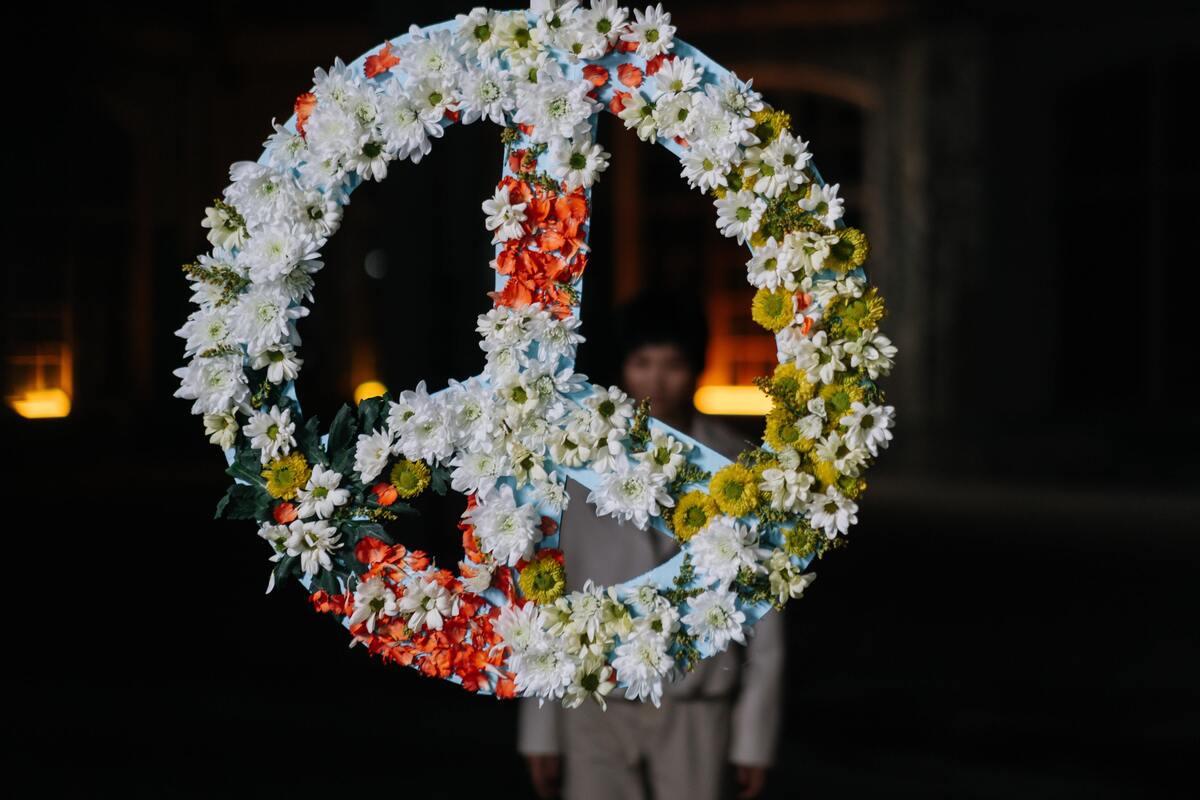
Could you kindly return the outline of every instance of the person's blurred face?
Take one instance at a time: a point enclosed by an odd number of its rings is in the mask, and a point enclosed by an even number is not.
[[[683,416],[690,407],[698,378],[682,349],[674,343],[658,343],[644,345],[632,351],[624,361],[622,375],[622,387],[634,400],[650,397],[652,415],[662,418]]]

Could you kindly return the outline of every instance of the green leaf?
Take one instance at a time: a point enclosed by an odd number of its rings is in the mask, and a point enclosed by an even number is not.
[[[382,416],[385,396],[376,396],[362,400],[358,405],[359,429],[366,433],[374,432]]]
[[[246,445],[236,452],[234,460],[226,470],[226,474],[244,481],[248,483],[265,489],[267,484],[261,473],[263,468],[258,450]]]
[[[301,451],[310,465],[320,464],[328,466],[329,460],[320,443],[319,422],[318,417],[314,416],[307,420],[304,426],[296,431],[297,447]]]
[[[241,519],[258,519],[260,515],[260,509],[263,505],[262,501],[264,494],[267,501],[266,506],[269,511],[270,496],[252,485],[236,483],[229,487],[226,493],[218,503],[214,518]]]
[[[344,404],[336,415],[332,424],[327,442],[327,450],[329,455],[331,468],[343,475],[349,475],[352,471],[355,458],[358,430],[354,412],[349,404]]]
[[[450,484],[449,477],[450,473],[443,465],[436,465],[431,470],[431,488],[438,494],[444,496]]]

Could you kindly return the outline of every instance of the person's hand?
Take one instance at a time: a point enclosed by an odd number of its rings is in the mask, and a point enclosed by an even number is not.
[[[735,764],[736,776],[739,787],[739,792],[737,796],[740,800],[749,800],[760,795],[765,785],[767,768],[762,766]]]
[[[561,757],[556,754],[537,754],[525,756],[528,765],[534,790],[539,798],[550,798],[558,796],[560,783],[561,767]]]

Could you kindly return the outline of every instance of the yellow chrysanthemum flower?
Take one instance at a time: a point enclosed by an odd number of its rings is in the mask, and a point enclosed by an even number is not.
[[[719,470],[714,475],[710,484],[710,492],[719,509],[724,513],[736,517],[748,514],[756,507],[758,499],[757,487],[752,472],[740,464],[734,462]]]
[[[851,379],[836,383],[823,385],[817,393],[825,401],[826,415],[825,431],[829,431],[841,427],[841,418],[850,412],[852,402],[857,401],[862,402],[865,396],[865,391],[855,380]]]
[[[754,130],[755,135],[761,140],[763,148],[783,131],[791,128],[791,117],[786,111],[764,108],[751,114],[756,123]]]
[[[820,532],[800,522],[796,527],[783,528],[781,532],[784,540],[783,549],[790,555],[804,557],[814,553],[818,548]]]
[[[794,362],[784,362],[775,368],[773,378],[773,384],[783,395],[791,399],[796,407],[803,408],[814,395],[815,387],[808,379],[806,371],[798,369]]]
[[[879,323],[886,315],[886,309],[883,297],[879,295],[877,287],[871,286],[858,299],[848,295],[840,295],[829,301],[823,314],[823,322],[832,338],[857,339],[863,331],[878,328]]]
[[[565,569],[557,559],[548,554],[536,556],[521,572],[518,581],[524,596],[539,604],[553,603],[557,599],[562,596],[565,590]]]
[[[833,462],[826,461],[819,458],[815,453],[812,456],[812,463],[811,468],[812,474],[822,483],[822,490],[832,485],[836,486],[840,473]]]
[[[853,269],[863,264],[869,254],[869,243],[865,235],[861,230],[851,227],[847,227],[833,231],[838,237],[839,241],[831,247],[830,252],[823,262],[823,268],[831,269],[836,273],[843,273]]]
[[[400,496],[407,499],[419,495],[429,485],[431,473],[429,467],[422,461],[415,461],[407,459],[402,459],[393,466],[390,475],[390,482],[396,489]]]
[[[776,406],[767,416],[764,440],[769,447],[777,453],[789,448],[794,448],[798,451],[803,452],[810,450],[814,445],[813,440],[803,437],[797,425],[797,420],[784,408]]]
[[[756,293],[752,302],[752,318],[766,329],[777,332],[788,326],[795,318],[794,298],[792,293],[781,287],[773,291],[762,286]]]
[[[274,498],[290,500],[296,497],[298,490],[304,487],[311,476],[311,469],[300,451],[293,451],[287,455],[271,460],[261,474],[267,481],[267,490]]]
[[[686,542],[715,516],[719,514],[719,509],[716,503],[710,495],[700,490],[694,490],[685,494],[678,500],[673,516],[673,526],[675,535],[678,541]]]

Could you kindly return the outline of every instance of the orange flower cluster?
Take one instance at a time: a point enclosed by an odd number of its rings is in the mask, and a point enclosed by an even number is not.
[[[509,279],[502,290],[489,292],[496,306],[505,305],[515,307],[540,302],[561,319],[571,314],[572,295],[567,287],[582,274],[587,262],[584,240],[589,212],[585,191],[581,186],[570,192],[555,191],[513,176],[504,176],[498,185],[508,191],[511,203],[526,203],[522,236],[507,240],[493,263],[498,273],[508,275]],[[510,166],[514,172],[529,171],[533,165],[526,167],[525,151],[517,150],[510,155]]]
[[[422,551],[409,551],[403,544],[389,545],[377,538],[368,536],[360,540],[355,547],[355,556],[369,567],[360,577],[361,582],[381,577],[398,597],[404,594],[403,578],[416,573],[423,573],[453,593],[458,598],[458,611],[452,616],[444,616],[441,630],[409,630],[402,618],[379,615],[371,632],[363,620],[351,626],[350,631],[357,641],[364,643],[372,655],[379,654],[385,661],[419,669],[424,675],[446,679],[457,675],[465,689],[472,691],[492,690],[498,697],[511,698],[516,694],[514,675],[502,669],[507,650],[492,625],[500,610],[474,593],[464,591],[454,574],[441,568],[428,571],[431,559]],[[354,593],[330,595],[323,589],[310,594],[309,600],[318,612],[350,616],[354,611]],[[471,541],[468,557],[477,563],[483,560],[471,532],[464,532],[464,542]]]

